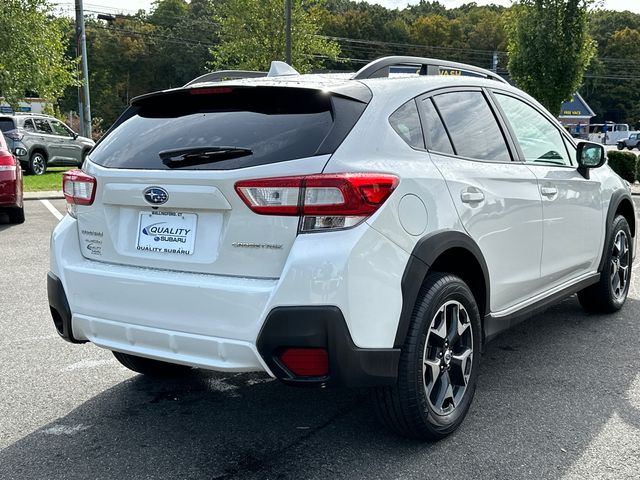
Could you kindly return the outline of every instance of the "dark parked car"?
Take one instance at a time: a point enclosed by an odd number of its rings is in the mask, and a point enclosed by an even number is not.
[[[18,113],[0,116],[0,130],[5,134],[11,152],[18,148],[25,150],[25,155],[17,155],[24,169],[35,175],[41,175],[45,173],[48,166],[80,166],[94,144],[93,140],[80,136],[63,123],[51,116],[40,114],[27,114]]]
[[[6,140],[0,131],[0,213],[6,213],[9,217],[10,223],[23,223],[25,218],[24,214],[23,197],[22,171],[19,162],[9,149]]]

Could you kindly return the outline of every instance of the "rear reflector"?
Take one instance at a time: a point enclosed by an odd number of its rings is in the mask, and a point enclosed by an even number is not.
[[[323,377],[327,376],[329,372],[328,357],[327,350],[320,348],[286,348],[280,355],[280,360],[287,369],[296,376],[303,377]]]
[[[237,182],[235,186],[237,192],[250,209],[256,213],[264,215],[302,216],[301,231],[312,231],[348,228],[356,225],[376,211],[392,193],[398,183],[398,179],[395,175],[372,173],[345,173],[343,174],[324,174],[305,176],[268,178]]]
[[[68,204],[81,205],[91,205],[94,201],[96,190],[96,179],[80,170],[69,170],[63,174],[63,193]]]

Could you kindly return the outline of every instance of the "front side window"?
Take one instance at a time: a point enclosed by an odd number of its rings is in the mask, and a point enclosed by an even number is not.
[[[59,136],[70,137],[70,133],[66,127],[59,122],[55,121],[51,121],[50,123],[53,130],[54,134]]]
[[[511,159],[506,143],[496,119],[483,94],[479,91],[464,91],[441,94],[434,97],[434,101],[441,115],[450,137],[457,155],[475,159],[490,161],[507,162]]]
[[[560,131],[543,115],[525,102],[510,96],[502,94],[496,94],[495,96],[514,132],[524,156],[524,161],[530,163],[561,165],[572,165],[569,157]]]
[[[389,117],[389,121],[392,127],[404,141],[412,147],[423,149],[425,148],[424,140],[418,112],[415,100],[412,99],[399,108]]]

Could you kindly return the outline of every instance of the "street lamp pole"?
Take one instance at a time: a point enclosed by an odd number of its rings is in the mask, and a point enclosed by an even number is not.
[[[86,43],[86,37],[83,10],[83,5],[82,0],[75,0],[76,25],[76,41],[77,53],[81,57],[80,66],[81,79],[83,83],[79,90],[79,105],[80,129],[83,136],[91,138],[91,119],[90,106],[89,83]]]
[[[285,50],[286,48],[285,56],[285,60],[287,64],[291,65],[292,63],[292,4],[292,0],[285,0],[285,20],[286,24],[285,33]]]

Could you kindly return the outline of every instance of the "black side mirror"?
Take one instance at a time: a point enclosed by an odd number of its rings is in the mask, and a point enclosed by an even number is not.
[[[27,153],[28,153],[26,149],[21,147],[16,147],[13,151],[12,153],[16,156],[19,157],[27,155]]]
[[[589,169],[601,167],[606,161],[606,157],[604,147],[600,144],[588,142],[579,142],[577,148],[577,153],[578,171],[587,179],[589,179]]]

